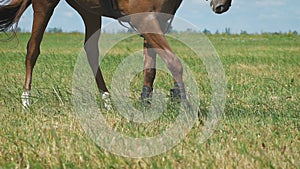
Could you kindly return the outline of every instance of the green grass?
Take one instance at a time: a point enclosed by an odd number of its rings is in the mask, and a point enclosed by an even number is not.
[[[32,95],[34,100],[29,113],[23,111],[20,101],[20,96],[22,92],[25,73],[25,68],[24,64],[28,34],[18,34],[18,39],[5,43],[0,43],[0,120],[0,168],[24,168],[28,165],[32,168],[300,168],[300,40],[300,36],[294,35],[213,35],[208,36],[218,52],[224,67],[227,81],[227,93],[225,109],[225,113],[212,136],[201,145],[198,141],[202,125],[198,122],[185,139],[173,149],[155,157],[136,159],[121,157],[104,150],[93,142],[84,131],[77,118],[72,103],[72,79],[74,67],[78,55],[82,49],[83,35],[79,34],[46,34],[41,47],[42,51],[34,71]],[[161,132],[174,120],[174,113],[170,111],[153,123],[141,125],[126,121],[118,112],[103,112],[109,124],[117,130],[136,137],[151,136]],[[209,81],[202,63],[196,61],[194,54],[189,51],[179,43],[174,40],[170,42],[176,52],[190,67],[195,76],[200,90],[201,102],[200,108],[205,114],[208,110],[210,103],[210,92]],[[122,42],[115,48],[109,52],[101,64],[106,81],[111,89],[111,78],[117,65],[133,51],[142,49],[142,39],[137,36]],[[171,77],[165,73],[159,71],[154,85],[166,92],[172,87]],[[142,83],[142,74],[140,73],[131,82],[132,103],[138,101]],[[190,35],[176,35],[172,36],[200,36],[196,34]]]

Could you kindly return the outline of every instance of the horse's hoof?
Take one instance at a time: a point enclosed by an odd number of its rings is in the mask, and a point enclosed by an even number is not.
[[[24,91],[21,96],[21,101],[24,108],[25,108],[29,107],[31,102],[30,101],[30,91]]]
[[[172,88],[174,89],[170,89],[170,96],[171,102],[179,103],[180,101],[180,90],[176,88]]]
[[[184,85],[183,83],[174,83],[174,85],[173,89],[170,89],[170,96],[171,102],[178,103],[179,103],[186,100],[186,95]]]
[[[104,94],[103,92],[101,97],[104,102],[104,106],[108,111],[109,109],[109,111],[113,109],[110,97],[110,94],[108,92],[104,92]]]
[[[145,86],[143,86],[141,96],[141,101],[143,105],[151,105],[152,101],[153,88]]]

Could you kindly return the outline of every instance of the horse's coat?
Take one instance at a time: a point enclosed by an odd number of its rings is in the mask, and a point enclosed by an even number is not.
[[[179,60],[169,45],[164,35],[168,22],[176,12],[183,0],[66,0],[70,6],[71,6],[79,13],[83,20],[85,25],[85,48],[88,58],[89,63],[95,76],[96,82],[100,92],[108,92],[99,65],[99,61],[98,40],[100,35],[101,21],[101,16],[113,18],[128,22],[139,32],[144,39],[144,82],[143,91],[148,91],[142,95],[142,100],[146,99],[151,96],[152,89],[156,71],[155,68],[156,54],[159,54],[165,62],[173,77],[176,84],[174,90],[178,90],[180,99],[186,99],[182,76],[182,66]],[[26,75],[24,89],[24,98],[23,103],[25,107],[29,102],[32,78],[32,72],[40,52],[40,45],[47,25],[56,7],[60,0],[13,0],[5,6],[0,6],[0,31],[6,31],[15,23],[17,23],[19,19],[28,6],[32,4],[34,15],[32,33],[27,45],[26,66]],[[231,4],[231,0],[211,0],[211,6],[213,11],[217,13],[222,13],[227,11]],[[168,17],[160,17],[157,13],[166,13]],[[93,40],[88,40],[93,34]]]

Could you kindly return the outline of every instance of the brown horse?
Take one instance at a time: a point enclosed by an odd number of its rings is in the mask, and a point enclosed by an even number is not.
[[[108,90],[105,84],[99,65],[99,59],[98,40],[100,35],[101,21],[101,16],[105,16],[111,18],[120,19],[129,23],[139,32],[144,39],[144,84],[141,96],[143,102],[150,103],[148,99],[151,99],[153,84],[156,72],[155,68],[156,54],[159,54],[166,64],[174,79],[174,88],[170,91],[181,99],[186,99],[185,91],[182,76],[182,65],[179,60],[170,47],[164,35],[164,31],[167,27],[168,23],[179,7],[183,0],[67,0],[68,4],[74,8],[79,13],[83,20],[85,25],[85,48],[88,58],[89,63],[95,76],[96,83],[99,89],[104,95],[108,94]],[[2,7],[0,3],[0,31],[6,31],[17,22],[28,6],[32,4],[34,16],[32,31],[27,47],[26,64],[26,75],[24,89],[22,96],[23,105],[26,106],[30,104],[30,94],[32,78],[32,72],[40,52],[40,45],[48,22],[60,0],[7,0],[11,2]],[[231,5],[231,0],[211,0],[210,4],[214,12],[219,14],[227,11]],[[161,13],[170,14],[170,17],[158,17],[157,13]],[[93,34],[93,39],[88,41]]]

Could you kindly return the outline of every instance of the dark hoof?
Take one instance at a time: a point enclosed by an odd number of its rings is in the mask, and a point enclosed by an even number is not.
[[[173,89],[170,89],[170,94],[171,102],[179,103],[183,101],[186,101],[186,95],[184,85],[183,83],[174,83],[174,85]]]
[[[153,88],[145,86],[144,85],[142,90],[141,97],[141,101],[143,105],[151,105],[152,99]]]

